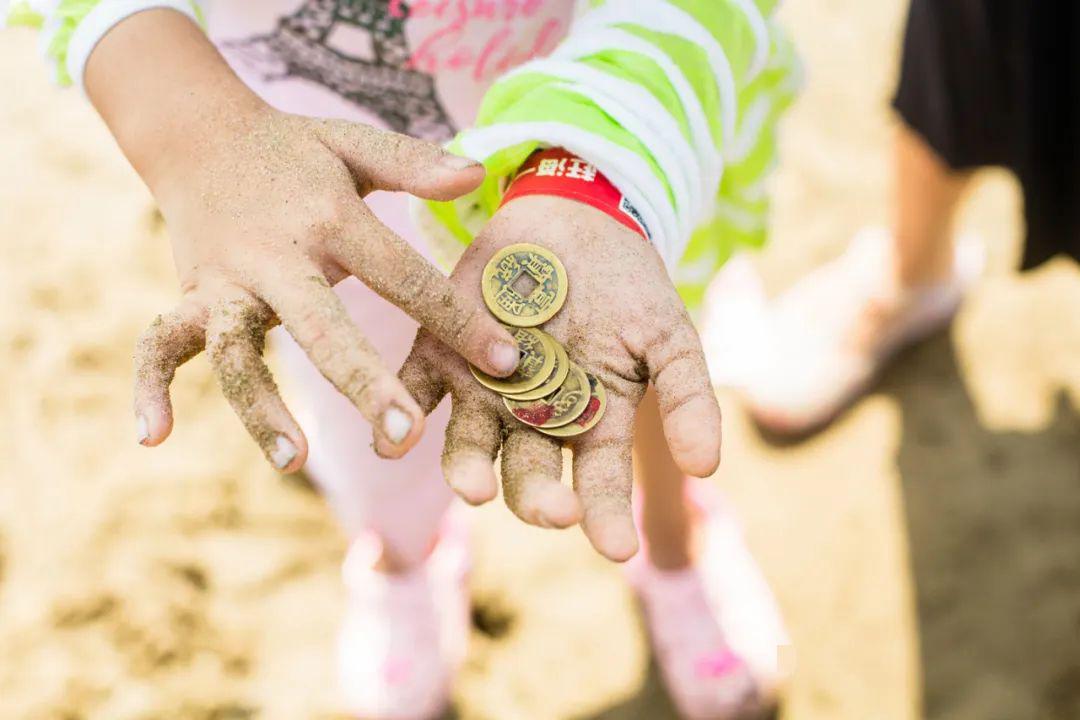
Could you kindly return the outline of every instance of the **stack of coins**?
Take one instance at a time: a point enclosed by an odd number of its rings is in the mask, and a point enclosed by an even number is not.
[[[472,373],[481,384],[501,395],[506,406],[515,418],[545,434],[556,437],[572,437],[586,432],[598,423],[606,408],[606,392],[601,382],[571,361],[564,347],[552,337],[537,327],[555,316],[564,304],[568,289],[568,277],[562,262],[547,249],[531,244],[515,244],[502,249],[487,263],[482,276],[482,292],[487,307],[515,337],[520,351],[520,361],[514,373],[506,378],[495,378],[471,366]]]

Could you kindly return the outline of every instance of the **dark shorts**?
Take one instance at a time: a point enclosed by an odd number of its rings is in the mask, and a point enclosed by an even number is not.
[[[1030,268],[1061,252],[1080,260],[1080,0],[912,0],[904,44],[901,74],[894,106],[908,126],[920,134],[951,167],[958,170],[1000,165],[1015,171],[1023,187],[1027,228],[1024,267]]]

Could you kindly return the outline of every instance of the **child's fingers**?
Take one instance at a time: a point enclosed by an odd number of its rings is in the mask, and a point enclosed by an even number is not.
[[[579,438],[574,445],[573,468],[574,486],[584,508],[583,531],[596,550],[605,557],[616,562],[626,561],[638,551],[638,541],[632,513],[631,496],[633,474],[632,459],[632,430],[634,415],[632,403],[626,398],[609,393],[608,407],[604,417],[594,429]]]
[[[177,368],[203,350],[205,311],[192,301],[185,301],[175,310],[156,319],[138,339],[134,356],[135,375],[134,392],[134,407],[138,428],[138,441],[145,446],[156,446],[165,440],[172,430],[173,418],[169,388]]]
[[[646,361],[652,382],[656,390],[666,438],[674,460],[682,472],[699,477],[706,477],[715,472],[720,462],[721,442],[721,412],[709,376],[698,333],[684,316],[656,339],[646,350]]]
[[[497,376],[508,376],[516,367],[519,357],[515,341],[508,332],[473,300],[456,287],[423,256],[379,221],[366,209],[358,206],[356,220],[348,225],[349,231],[329,241],[328,247],[334,258],[342,267],[419,322],[426,329],[480,369]]]
[[[469,388],[467,392],[461,392],[454,396],[450,419],[446,431],[442,467],[447,483],[458,495],[471,504],[478,505],[489,501],[497,495],[497,481],[494,470],[494,461],[500,446],[500,421],[481,396],[476,395],[482,390]]]
[[[352,172],[363,184],[371,189],[405,192],[426,199],[445,201],[454,199],[474,190],[483,180],[485,173],[483,166],[473,160],[452,154],[433,143],[406,135],[377,129],[367,125],[336,121],[319,124],[321,138],[349,167]]]
[[[399,370],[398,375],[406,389],[419,405],[425,417],[434,411],[447,392],[446,376],[433,358],[441,352],[450,352],[425,330],[421,328],[418,332],[410,353]]]
[[[430,358],[441,352],[450,352],[440,343],[422,328],[418,332],[410,353],[399,370],[398,377],[409,394],[418,404],[424,416],[430,415],[446,395],[447,387],[444,374]],[[402,456],[384,437],[375,433],[374,448],[377,454],[385,458],[394,458]]]
[[[256,286],[260,297],[267,302],[319,371],[344,395],[349,399],[372,424],[375,435],[391,455],[402,455],[412,447],[422,434],[424,415],[402,384],[385,366],[378,354],[350,318],[344,304],[314,267],[295,264],[287,268],[275,266],[273,275],[257,279]]]
[[[504,442],[502,452],[502,477],[505,502],[512,512],[527,523],[552,528],[564,528],[582,522],[582,505],[572,489],[561,483],[562,461],[561,445],[556,441],[528,427],[518,425],[511,429]]]
[[[271,313],[262,302],[238,291],[235,298],[222,301],[210,309],[206,331],[206,349],[223,392],[250,434],[260,446],[269,461],[282,472],[293,472],[303,466],[307,452],[306,439],[295,420],[284,404],[262,356],[267,326],[271,319]]]

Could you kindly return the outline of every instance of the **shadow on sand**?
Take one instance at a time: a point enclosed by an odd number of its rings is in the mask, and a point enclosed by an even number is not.
[[[902,411],[902,436],[896,461],[901,480],[918,624],[924,715],[928,720],[1077,720],[1080,716],[1080,415],[1062,398],[1050,423],[1036,432],[991,432],[980,423],[964,385],[950,339],[944,333],[902,354],[885,374],[876,390],[894,396]],[[678,720],[653,662],[643,685],[635,696],[582,720]]]
[[[884,377],[880,389],[898,399],[904,424],[897,460],[901,480],[918,619],[924,714],[926,718],[957,720],[1080,719],[1080,415],[1062,398],[1049,425],[1035,433],[991,432],[980,423],[961,378],[952,344],[943,334],[901,356]]]
[[[666,692],[656,662],[650,662],[646,679],[638,693],[628,699],[601,712],[581,719],[582,720],[679,720],[679,716]],[[778,715],[775,711],[767,714],[748,717],[739,720],[774,720]]]

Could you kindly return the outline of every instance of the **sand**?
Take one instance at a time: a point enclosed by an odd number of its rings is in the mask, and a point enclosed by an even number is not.
[[[335,707],[331,650],[342,597],[337,572],[345,543],[320,500],[301,482],[282,480],[267,467],[216,388],[205,357],[180,371],[176,385],[177,429],[166,445],[153,451],[138,447],[130,414],[131,352],[138,332],[177,297],[166,238],[151,201],[79,94],[50,87],[30,32],[4,31],[0,44],[0,457],[0,717],[16,719],[330,718]],[[1080,709],[1080,270],[1062,261],[1024,278],[1013,277],[1020,232],[1017,187],[1000,172],[982,177],[962,223],[989,241],[991,270],[952,331],[902,356],[873,393],[825,433],[793,447],[771,446],[756,433],[731,397],[725,396],[725,457],[715,481],[729,494],[788,618],[799,663],[784,718],[833,720],[1077,718]],[[579,532],[554,533],[525,528],[498,504],[473,512],[477,547],[474,587],[476,633],[454,696],[457,717],[499,720],[587,718],[654,720],[673,717],[650,661],[633,601],[617,570],[593,554]],[[783,13],[810,68],[808,88],[783,132],[784,165],[776,181],[776,242],[759,260],[774,292],[838,250],[854,230],[887,218],[889,113],[886,109],[904,7],[899,0],[790,0]]]

